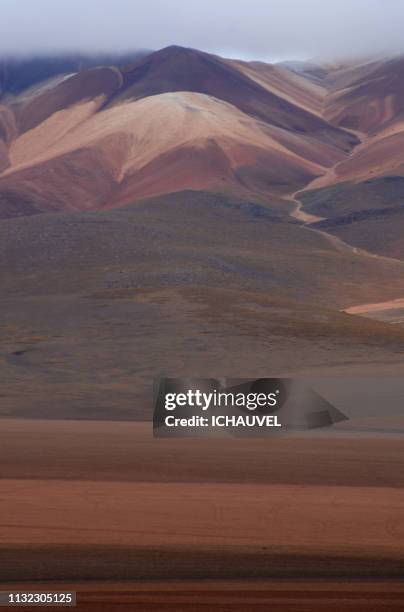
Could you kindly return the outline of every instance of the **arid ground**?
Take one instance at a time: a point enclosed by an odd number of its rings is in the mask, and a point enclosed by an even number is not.
[[[190,609],[238,610],[257,609],[336,610],[343,600],[349,610],[399,610],[404,600],[402,584],[404,517],[403,473],[404,453],[401,434],[375,437],[348,436],[337,428],[331,433],[280,440],[153,440],[150,423],[129,423],[22,420],[2,420],[0,456],[1,462],[1,518],[0,527],[2,588],[75,588],[81,610],[113,610],[126,603],[133,610]]]

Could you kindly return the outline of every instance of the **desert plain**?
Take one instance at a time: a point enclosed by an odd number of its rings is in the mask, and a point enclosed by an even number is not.
[[[77,590],[79,610],[115,610],[126,604],[132,610],[193,609],[234,610],[257,609],[338,610],[342,604],[349,610],[400,610],[403,604],[404,592],[402,585],[404,518],[403,468],[404,450],[400,434],[372,437],[347,434],[342,431],[281,439],[171,440],[153,439],[151,423],[21,420],[3,419],[1,435],[1,517],[0,530],[2,589]]]

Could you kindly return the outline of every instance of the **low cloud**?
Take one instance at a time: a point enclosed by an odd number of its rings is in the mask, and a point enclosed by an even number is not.
[[[71,51],[88,52],[119,52],[138,49],[156,49],[172,44],[188,46],[225,55],[267,60],[295,58],[360,56],[404,52],[404,40],[401,27],[404,20],[404,0],[149,0],[14,0],[2,0],[0,7],[0,55]]]

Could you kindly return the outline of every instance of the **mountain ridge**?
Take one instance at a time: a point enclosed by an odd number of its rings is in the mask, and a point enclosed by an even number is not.
[[[404,141],[404,87],[400,86],[404,63],[403,57],[338,62],[269,64],[228,59],[194,49],[173,45],[157,51],[123,58],[119,65],[93,65],[96,60],[89,61],[73,74],[54,74],[55,66],[51,64],[52,78],[33,85],[31,76],[28,87],[0,99],[0,219],[46,212],[94,210],[124,206],[143,198],[190,190],[220,191],[264,202],[270,209],[278,198],[284,198],[286,215],[290,199],[295,199],[300,212],[295,218],[311,223],[318,217],[324,218],[321,228],[350,241],[353,228],[366,224],[366,238],[352,244],[390,256],[404,255],[395,236],[392,251],[386,245],[381,252],[376,236],[380,225],[387,230],[402,217],[399,206],[391,215],[390,190],[384,178],[404,176],[404,158],[401,152]],[[330,194],[366,193],[366,181],[380,179],[377,189],[379,201],[385,200],[386,213],[376,216],[367,210],[364,197],[354,197],[339,210],[330,201]],[[35,73],[44,73],[42,65]]]
[[[345,156],[357,142],[356,135],[332,125],[305,106],[316,103],[317,92],[290,73],[268,66],[240,63],[192,49],[172,46],[141,57],[126,65],[91,67],[32,88],[3,102],[0,111],[0,217],[23,214],[27,211],[96,209],[128,203],[135,198],[198,187],[241,189],[260,197],[271,197],[302,187]],[[182,152],[175,141],[166,149],[163,123],[172,123],[172,133],[185,133]],[[154,155],[142,165],[136,161],[133,170],[129,160],[144,146],[153,148]],[[170,180],[157,189],[151,185],[162,181],[153,174],[162,164],[169,164],[163,171],[177,175],[177,181]],[[223,158],[223,170],[213,171],[214,162],[208,158],[215,149]],[[193,141],[194,125],[199,125],[202,139]],[[102,186],[103,194],[94,194],[94,180]],[[79,185],[69,188],[69,176]],[[185,161],[177,165],[176,153]],[[18,210],[18,199],[25,204]],[[302,91],[303,102],[296,100]],[[41,145],[48,153],[40,154]]]

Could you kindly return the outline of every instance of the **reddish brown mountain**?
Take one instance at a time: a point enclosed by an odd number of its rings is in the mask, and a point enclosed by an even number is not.
[[[343,159],[357,142],[356,136],[328,123],[320,114],[326,89],[284,69],[261,64],[231,61],[190,49],[170,47],[120,68],[115,66],[90,68],[71,75],[64,74],[4,99],[0,121],[0,216],[6,217],[50,210],[80,210],[119,206],[142,197],[190,188],[238,191],[263,198],[270,198],[300,189]]]
[[[142,197],[189,189],[201,189],[234,191],[269,201],[304,189],[317,190],[349,182],[354,183],[403,174],[404,111],[403,59],[327,64],[314,70],[313,66],[274,66],[258,62],[227,60],[191,49],[169,47],[125,65],[91,67],[72,74],[61,74],[17,92],[4,94],[0,108],[0,216],[7,217],[44,211],[97,209],[120,206]],[[314,207],[321,217],[329,217],[319,204]]]

